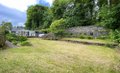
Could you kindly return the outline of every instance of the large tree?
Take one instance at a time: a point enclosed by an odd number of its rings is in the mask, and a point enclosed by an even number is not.
[[[52,10],[54,19],[55,20],[63,18],[66,19],[66,26],[69,27],[79,26],[84,25],[89,25],[94,23],[91,23],[94,15],[93,16],[94,10],[94,0],[55,0],[53,4]]]
[[[38,29],[42,27],[44,22],[43,20],[44,18],[44,13],[46,12],[47,8],[47,7],[40,5],[33,5],[35,6],[30,6],[27,11],[27,20],[25,24],[27,29],[32,29],[33,30]]]
[[[67,4],[68,4],[70,0],[55,0],[52,7],[52,11],[54,18],[54,20],[58,19],[63,18],[63,15],[66,10],[67,6]]]

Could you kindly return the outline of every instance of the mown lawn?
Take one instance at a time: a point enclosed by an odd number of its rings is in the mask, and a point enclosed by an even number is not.
[[[74,38],[64,38],[61,40],[68,40],[79,41],[86,42],[99,43],[104,43],[107,44],[105,43],[110,44],[115,44],[115,43],[109,40],[105,40],[95,39],[86,39]]]
[[[80,44],[76,44],[60,41],[55,41],[36,39],[29,39],[30,43],[31,41],[32,46],[21,47],[12,49],[1,50],[0,53],[0,73],[120,73],[120,56],[119,52],[114,49],[109,48],[105,47],[85,45]]]

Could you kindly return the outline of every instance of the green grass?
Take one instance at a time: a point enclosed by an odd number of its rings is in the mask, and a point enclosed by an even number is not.
[[[78,44],[69,43],[67,42],[55,41],[36,39],[29,39],[29,42],[31,42],[32,46],[26,46],[17,48],[2,50],[0,52],[0,73],[120,73],[120,55],[115,49],[111,49],[106,47],[94,46]]]
[[[99,43],[106,43],[113,44],[115,43],[109,40],[105,40],[97,39],[85,39],[73,38],[64,38],[61,40],[67,40],[80,41],[86,42]]]

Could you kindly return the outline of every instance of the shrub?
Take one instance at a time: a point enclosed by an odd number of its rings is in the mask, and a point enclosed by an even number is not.
[[[22,42],[27,40],[27,37],[23,36],[18,36],[18,41]]]
[[[20,42],[26,41],[27,39],[27,37],[22,36],[18,36],[14,34],[8,33],[10,34],[6,34],[6,39],[11,42],[15,45],[16,45]]]
[[[81,34],[79,37],[81,39],[93,39],[93,37],[88,35]]]
[[[17,41],[18,39],[18,37],[14,34],[7,34],[6,37],[7,40],[11,42],[13,41]]]
[[[3,27],[1,25],[0,27],[0,47],[4,47],[6,39],[5,36],[5,31]]]
[[[55,32],[54,33],[55,36],[58,37],[63,38],[61,37],[65,36],[65,34],[64,30],[60,29],[62,30],[58,30]]]
[[[120,30],[116,30],[114,31],[115,30],[111,31],[110,36],[111,40],[114,40],[114,42],[119,43],[120,43]]]
[[[58,37],[62,37],[66,34],[64,32],[65,28],[65,24],[64,26],[65,20],[63,19],[59,19],[61,20],[56,20],[51,24],[50,29],[51,32],[54,33],[55,36]]]
[[[102,40],[106,39],[110,39],[109,38],[108,36],[100,36],[96,38],[99,39],[104,39]]]
[[[91,36],[86,36],[86,39],[93,39],[93,37]]]
[[[16,45],[19,43],[16,41],[12,41],[13,44]]]
[[[44,33],[49,33],[50,31],[49,27],[48,29],[45,29],[39,30]]]
[[[25,41],[23,42],[21,42],[20,45],[23,46],[31,46],[31,44],[29,42]]]
[[[85,39],[85,36],[83,34],[78,37],[81,39]]]
[[[5,40],[6,42],[5,36],[0,34],[0,47],[3,47],[5,44]]]
[[[51,25],[50,28],[51,32],[54,32],[58,30],[65,29],[64,23],[65,25],[65,20],[63,18],[59,20],[55,20]]]

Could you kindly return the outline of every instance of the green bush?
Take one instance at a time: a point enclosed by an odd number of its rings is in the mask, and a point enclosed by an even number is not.
[[[27,37],[22,36],[18,36],[14,34],[8,33],[10,34],[6,34],[6,39],[11,42],[15,45],[17,45],[19,43],[27,40]]]
[[[6,37],[7,40],[11,42],[13,41],[17,41],[18,39],[18,37],[14,34],[7,34]]]
[[[45,29],[39,30],[44,33],[49,33],[50,31],[49,27],[48,29]]]
[[[55,32],[54,33],[55,36],[59,37],[63,38],[61,37],[65,36],[65,34],[64,30],[60,29],[62,30],[58,30]]]
[[[85,36],[84,35],[80,35],[79,38],[81,39],[85,39]]]
[[[81,39],[93,39],[93,37],[88,35],[81,34],[79,37]]]
[[[16,41],[12,41],[13,44],[16,45],[19,43]]]
[[[23,46],[31,46],[31,44],[29,42],[25,41],[23,42],[21,42],[20,45]]]
[[[109,38],[108,36],[100,36],[96,38],[99,39],[104,39],[102,40],[106,39],[110,39]]]
[[[6,39],[5,40],[5,36],[0,34],[0,47],[4,47]]]
[[[27,40],[27,37],[23,36],[18,36],[18,41],[22,42]]]
[[[116,31],[111,31],[110,36],[111,40],[114,40],[114,42],[119,43],[120,43],[120,30],[114,30]]]
[[[110,8],[109,10],[108,6],[105,6],[101,7],[101,8],[98,14],[99,19],[100,23],[100,25],[113,30],[118,29],[120,29],[119,25],[120,27],[119,23],[120,25],[119,19],[120,21],[120,16],[119,18],[120,14],[120,4],[119,4],[115,6]]]
[[[5,31],[3,27],[1,25],[0,27],[0,47],[4,47],[6,39],[5,36]]]
[[[86,39],[93,39],[93,37],[91,36],[86,36]]]
[[[64,31],[65,29],[65,25],[64,27],[65,20],[63,19],[59,19],[61,20],[56,20],[52,23],[50,27],[50,31],[55,34],[56,37],[61,37],[65,35]]]
[[[65,20],[63,18],[59,20],[55,20],[51,25],[50,28],[51,32],[54,32],[58,30],[65,29],[65,25],[63,24],[65,24]]]

